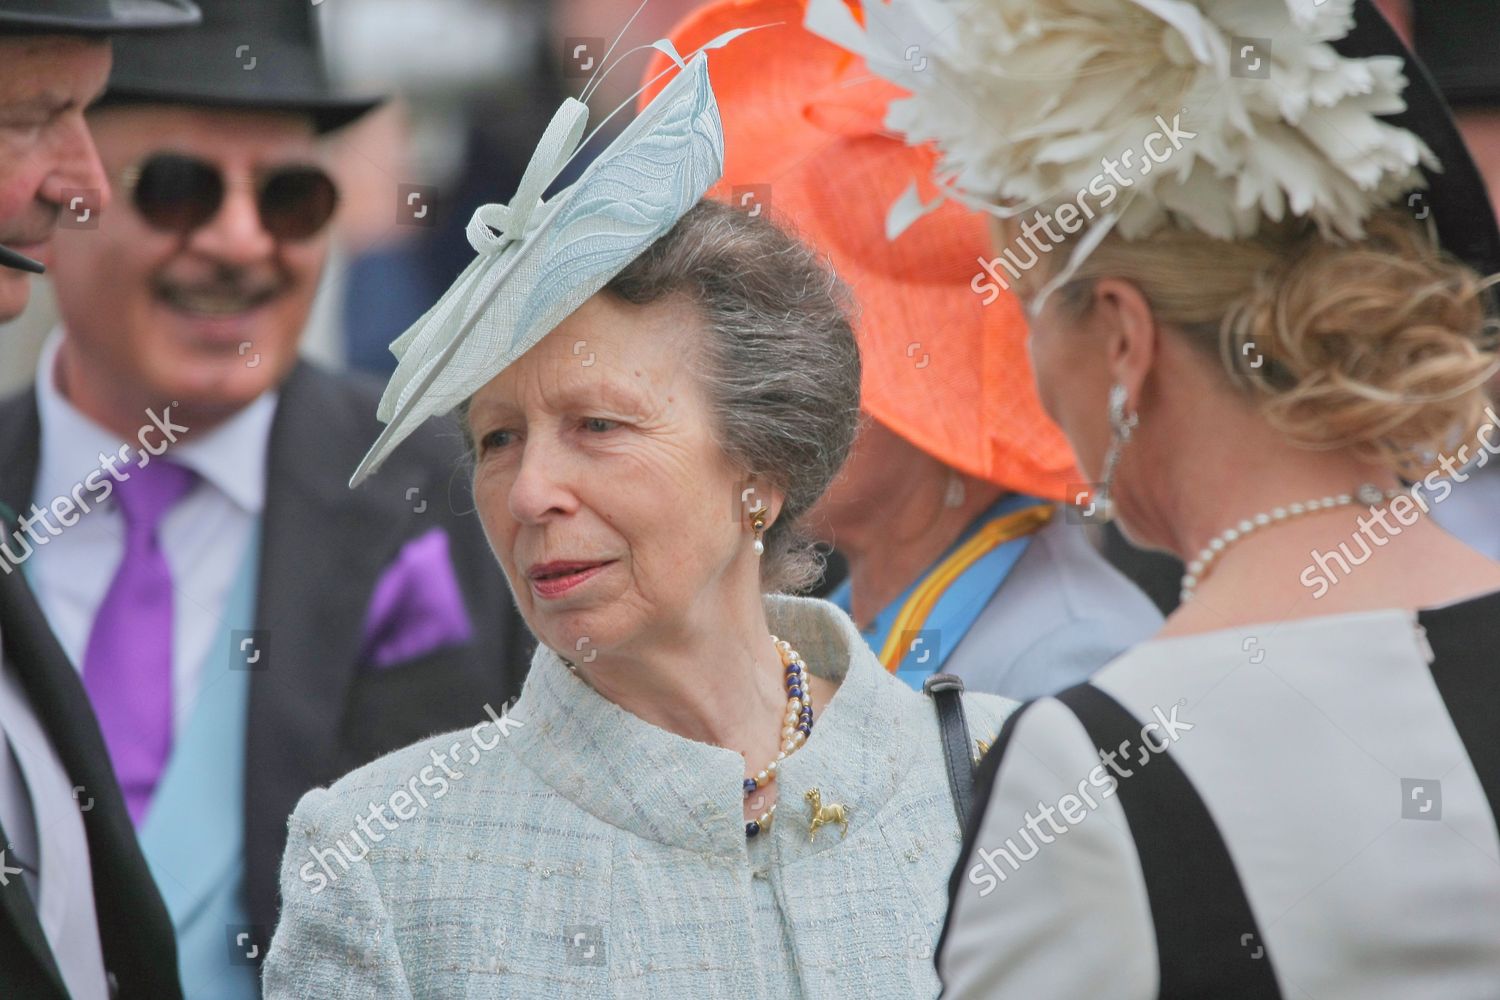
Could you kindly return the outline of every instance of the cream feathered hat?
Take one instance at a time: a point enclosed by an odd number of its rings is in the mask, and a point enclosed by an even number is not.
[[[652,44],[672,59],[674,76],[651,103],[585,169],[577,181],[543,202],[542,195],[586,142],[587,105],[573,97],[565,100],[545,131],[509,204],[482,205],[472,217],[466,234],[478,255],[434,306],[390,346],[399,361],[378,406],[377,415],[387,425],[351,477],[352,488],[376,471],[391,451],[429,417],[452,410],[525,353],[664,234],[704,195],[723,173],[723,131],[707,71],[707,52],[752,29],[725,32],[684,59],[666,39]]]
[[[1500,238],[1483,182],[1431,77],[1367,0],[809,0],[806,27],[864,58],[873,72],[910,93],[889,104],[885,124],[914,144],[933,143],[939,154],[937,200],[923,205],[913,185],[890,209],[887,229],[894,234],[949,196],[1006,218],[1073,203],[1092,220],[1055,286],[1113,229],[1133,240],[1171,223],[1225,239],[1252,237],[1265,221],[1307,217],[1329,234],[1357,240],[1374,210],[1406,202],[1418,218],[1432,218],[1443,246],[1485,274],[1500,270]],[[1173,139],[1156,147],[1167,155],[1119,162],[1153,132]]]

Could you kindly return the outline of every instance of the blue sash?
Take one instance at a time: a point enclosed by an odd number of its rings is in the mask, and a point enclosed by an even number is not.
[[[999,545],[979,558],[947,586],[921,629],[912,636],[895,674],[918,691],[927,677],[942,670],[943,665],[987,606],[1031,542],[1030,534]],[[871,628],[860,632],[872,650],[879,655],[903,606],[932,571],[988,523],[1047,501],[1020,494],[1009,494],[1001,498],[974,521],[942,556],[878,614]],[[827,599],[849,612],[851,582],[846,579]]]

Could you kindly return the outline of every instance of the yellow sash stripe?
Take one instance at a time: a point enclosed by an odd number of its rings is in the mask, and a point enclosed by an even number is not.
[[[987,523],[972,537],[938,565],[913,591],[894,620],[880,654],[880,660],[888,671],[895,672],[907,650],[902,648],[902,636],[921,630],[932,610],[949,585],[981,557],[1001,545],[1032,533],[1052,520],[1055,509],[1051,504],[1038,504]]]

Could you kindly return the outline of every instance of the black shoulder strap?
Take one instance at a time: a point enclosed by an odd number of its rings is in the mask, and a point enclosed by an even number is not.
[[[924,693],[931,697],[936,709],[948,777],[955,809],[961,830],[966,827],[972,810],[976,768],[970,735],[962,702],[963,681],[953,674],[936,673],[927,678],[923,686]]]
[[[948,887],[948,906],[933,959],[940,971],[941,959],[955,911],[965,872],[975,847],[998,775],[999,768],[1022,716],[1034,704],[1034,700],[1022,704],[1006,719],[994,743],[982,759],[974,779],[977,796],[963,825],[963,839],[958,861],[950,875]]]
[[[1084,682],[1055,696],[1079,718],[1100,753],[1118,757],[1117,790],[1142,866],[1158,948],[1161,1000],[1187,1000],[1211,996],[1218,1000],[1280,1000],[1281,995],[1270,956],[1228,849],[1204,802],[1166,748],[1145,753],[1144,725],[1104,691]]]

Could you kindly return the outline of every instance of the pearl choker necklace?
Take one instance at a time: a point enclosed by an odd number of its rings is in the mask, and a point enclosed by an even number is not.
[[[1392,499],[1405,491],[1401,489],[1383,491],[1372,484],[1361,485],[1354,495],[1344,494],[1277,507],[1268,512],[1258,513],[1219,534],[1211,540],[1194,561],[1190,562],[1182,579],[1180,599],[1184,604],[1193,598],[1196,588],[1208,575],[1214,562],[1233,543],[1260,529],[1297,518],[1307,513],[1353,505],[1357,502],[1373,506]]]
[[[785,682],[788,699],[783,723],[781,748],[774,760],[752,777],[746,778],[743,784],[744,798],[748,801],[750,796],[773,780],[782,761],[806,742],[813,724],[813,708],[805,665],[800,656],[789,644],[773,635],[771,639],[780,654],[785,673]],[[767,811],[744,825],[747,838],[753,838],[769,827],[776,809],[774,803]]]

